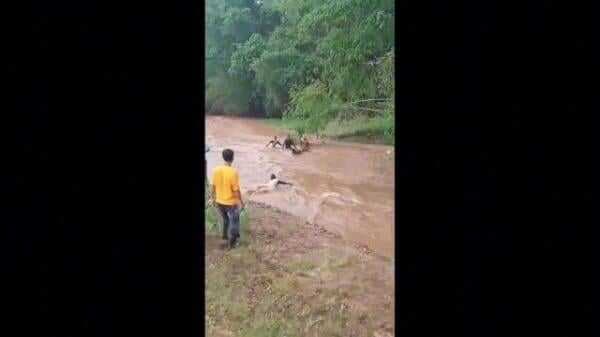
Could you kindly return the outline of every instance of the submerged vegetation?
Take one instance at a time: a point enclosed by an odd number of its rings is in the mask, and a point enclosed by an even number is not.
[[[327,1],[305,0],[206,0],[206,111],[210,114],[227,114],[244,116],[280,118],[299,133],[319,133],[336,137],[368,135],[380,137],[390,144],[394,137],[394,0],[335,0]]]

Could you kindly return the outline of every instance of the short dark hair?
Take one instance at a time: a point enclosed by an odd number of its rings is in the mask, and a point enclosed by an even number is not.
[[[271,174],[271,178],[269,179],[276,179],[276,178],[275,174]]]
[[[233,150],[229,149],[224,149],[226,150],[223,150],[222,154],[224,161],[228,162],[229,163],[233,162],[234,157],[234,153]]]

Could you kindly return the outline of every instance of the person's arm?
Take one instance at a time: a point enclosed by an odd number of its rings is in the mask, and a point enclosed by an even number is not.
[[[271,141],[267,143],[265,147],[267,147],[272,144],[274,143],[272,139]]]
[[[243,210],[245,207],[245,205],[242,199],[242,196],[240,190],[238,190],[237,193],[237,197],[238,197],[240,201],[240,205]]]
[[[291,183],[279,180],[277,184],[280,185],[278,184],[285,185],[294,185],[292,184]]]
[[[231,187],[234,193],[237,197],[240,202],[240,205],[242,209],[245,207],[242,197],[242,196],[239,184],[239,176],[237,172],[236,172],[234,180]]]

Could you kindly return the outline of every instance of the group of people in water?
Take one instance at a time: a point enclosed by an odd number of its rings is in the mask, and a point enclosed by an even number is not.
[[[310,144],[305,135],[300,137],[299,145],[291,138],[288,133],[282,144],[279,140],[278,136],[275,135],[266,145],[266,147],[272,146],[271,147],[275,148],[279,145],[284,151],[287,150],[291,151],[292,154],[299,154],[303,152],[309,151],[310,147]]]

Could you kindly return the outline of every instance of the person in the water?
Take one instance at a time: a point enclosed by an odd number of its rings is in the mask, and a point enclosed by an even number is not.
[[[249,196],[251,194],[265,192],[269,192],[273,191],[280,185],[288,185],[292,186],[294,184],[284,181],[283,181],[277,178],[275,174],[271,174],[270,179],[268,183],[259,185],[253,190],[248,191]]]
[[[295,145],[294,141],[293,140],[290,136],[289,133],[284,140],[283,147],[284,150],[289,150],[294,154],[299,154],[303,152],[302,149],[298,149]]]
[[[272,140],[269,141],[265,147],[273,146],[271,147],[275,148],[278,145],[282,147],[283,149],[283,144],[278,140],[278,136],[275,135]]]
[[[283,148],[286,149],[291,149],[293,145],[293,141],[290,136],[289,133],[284,140],[283,144]]]
[[[304,152],[309,151],[310,147],[310,144],[306,136],[303,136],[300,141],[300,146],[302,151]]]

